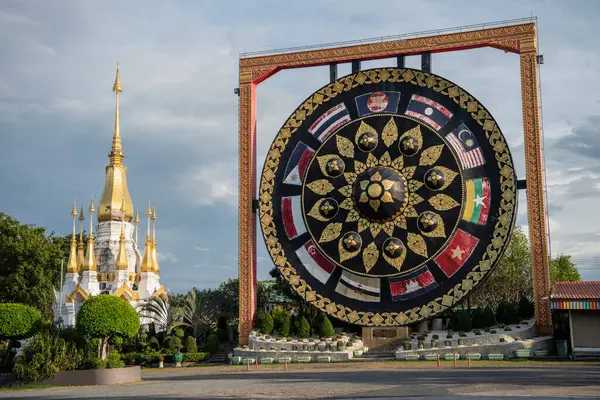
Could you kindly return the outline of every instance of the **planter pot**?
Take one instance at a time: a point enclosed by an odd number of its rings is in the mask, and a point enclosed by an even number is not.
[[[481,354],[479,353],[469,353],[469,356],[472,361],[482,360],[481,359]]]
[[[183,360],[183,353],[179,352],[173,354],[173,361],[177,363],[181,363]]]
[[[182,363],[178,361],[176,362],[175,363],[175,367],[178,368],[182,366]]]
[[[530,357],[531,351],[530,349],[519,349],[515,351],[517,357],[522,358],[526,358]]]
[[[488,355],[488,359],[494,361],[500,361],[504,359],[504,354],[494,353]]]
[[[420,355],[418,354],[406,354],[404,357],[405,360],[408,361],[416,361],[420,359]]]
[[[292,358],[290,357],[281,357],[277,359],[278,363],[283,364],[287,363],[291,363]]]
[[[301,357],[297,357],[297,362],[300,363],[310,363],[311,359],[311,357],[309,356],[305,356]]]
[[[538,351],[534,351],[534,355],[537,357],[544,357],[548,355],[548,350],[536,350]]]
[[[158,366],[158,368],[164,368],[164,361],[159,361]]]
[[[353,355],[357,357],[362,356],[364,352],[363,349],[358,349],[353,351]]]
[[[272,364],[273,362],[273,358],[268,358],[269,357],[265,358],[261,358],[259,362],[261,364]]]
[[[238,356],[234,356],[233,358],[232,356],[231,363],[234,365],[238,365],[242,364],[242,357]]]
[[[242,359],[243,364],[254,364],[256,363],[256,359],[254,358],[244,358],[246,359]]]
[[[438,357],[438,354],[427,354],[423,357],[425,357],[425,360],[430,361],[436,361]]]
[[[133,366],[135,365],[135,359],[131,359],[130,361],[129,359],[128,365]]]
[[[39,382],[44,385],[63,386],[96,385],[113,385],[137,382],[141,381],[141,366],[96,370],[85,370],[61,371],[53,378]]]
[[[454,360],[454,356],[456,356],[456,360],[459,360],[461,355],[457,354],[448,353],[444,355],[444,359],[447,361],[452,361]]]
[[[318,356],[317,358],[317,362],[329,362],[331,361],[331,357],[329,356]]]
[[[363,347],[362,350],[363,348],[363,352],[364,354],[368,353],[369,349],[368,347]]]

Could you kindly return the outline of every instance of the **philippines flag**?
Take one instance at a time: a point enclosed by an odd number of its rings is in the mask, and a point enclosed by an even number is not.
[[[290,197],[282,197],[282,201],[281,205],[284,228],[288,237],[290,240],[306,232],[306,229],[302,215],[301,196],[292,196]]]
[[[485,164],[485,159],[482,151],[475,137],[465,124],[461,123],[453,132],[445,137],[458,156],[463,169],[470,169]]]
[[[435,261],[438,265],[448,277],[452,276],[461,268],[472,253],[479,241],[480,240],[459,228],[445,250],[436,257]]]
[[[291,155],[286,166],[283,184],[301,185],[303,177],[309,162],[315,151],[302,142],[298,142]]]
[[[440,104],[431,100],[432,99],[417,95],[412,95],[410,102],[405,113],[407,115],[418,119],[431,126],[436,130],[439,130],[452,118],[453,114],[447,109]]]
[[[341,103],[331,108],[318,118],[311,126],[308,131],[316,137],[316,138],[322,142],[334,131],[350,121],[350,116],[348,111],[346,108],[344,103]]]
[[[401,94],[400,92],[386,91],[381,92],[377,92],[364,94],[356,97],[355,100],[357,111],[360,117],[374,113],[396,113]]]
[[[309,240],[304,246],[297,250],[296,254],[306,270],[316,279],[321,283],[325,284],[329,278],[335,267],[334,264],[324,257],[314,244],[313,240]]]
[[[390,280],[390,288],[393,302],[397,302],[417,297],[438,287],[438,285],[433,276],[427,267],[425,267],[411,273],[397,280]]]
[[[338,293],[347,297],[366,302],[380,302],[380,278],[370,278],[353,274],[347,271],[343,271],[335,290]]]

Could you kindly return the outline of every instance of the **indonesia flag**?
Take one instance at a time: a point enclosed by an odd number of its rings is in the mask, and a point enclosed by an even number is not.
[[[302,215],[301,200],[301,196],[292,196],[290,197],[282,197],[282,212],[284,228],[289,239],[293,239],[306,232],[306,229]]]
[[[471,255],[480,240],[459,228],[444,251],[434,259],[437,264],[448,277],[452,276],[464,265],[466,261]]]
[[[344,103],[341,103],[331,108],[318,118],[311,126],[308,131],[316,137],[319,141],[323,142],[330,134],[350,121],[350,115]]]
[[[331,275],[335,267],[334,264],[324,257],[314,244],[313,240],[309,240],[304,246],[299,249],[296,253],[300,261],[308,272],[321,283],[325,284]]]
[[[315,151],[302,142],[298,142],[295,147],[287,163],[284,176],[284,183],[294,185],[301,185],[303,177],[309,162]]]

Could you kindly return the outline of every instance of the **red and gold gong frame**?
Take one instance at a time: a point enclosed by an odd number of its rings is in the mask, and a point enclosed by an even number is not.
[[[532,261],[536,323],[539,333],[552,333],[552,325],[550,305],[548,298],[550,293],[550,278],[545,197],[544,192],[542,141],[540,124],[537,59],[536,23],[521,24],[417,38],[271,55],[241,58],[239,74],[240,118],[239,133],[239,344],[247,344],[256,310],[256,257],[257,223],[253,199],[257,196],[256,155],[256,89],[258,84],[283,69],[300,68],[354,61],[388,58],[404,55],[416,55],[428,52],[432,53],[491,47],[520,55],[521,84],[525,149],[528,221]]]

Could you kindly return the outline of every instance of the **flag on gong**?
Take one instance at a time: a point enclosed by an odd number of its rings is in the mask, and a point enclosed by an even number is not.
[[[374,113],[396,113],[401,93],[393,91],[381,91],[383,92],[368,93],[356,97],[355,100],[357,111],[360,117]]]
[[[470,222],[483,225],[486,224],[490,206],[490,186],[488,178],[480,178],[466,181],[467,197],[466,195],[465,209],[463,215],[463,219]]]
[[[461,229],[458,229],[448,245],[443,252],[436,257],[435,261],[445,274],[449,277],[453,276],[465,263],[472,253],[479,241],[479,239],[466,232]]]
[[[440,104],[428,98],[413,94],[410,101],[405,114],[418,119],[429,125],[437,131],[441,129],[452,117],[453,115],[450,111]]]
[[[351,273],[347,271],[343,271],[335,290],[336,292],[345,296],[351,298],[367,302],[380,302],[380,279],[361,276]]]
[[[298,142],[295,147],[287,163],[284,176],[284,183],[294,185],[302,185],[302,180],[308,164],[314,153],[314,151],[303,142]]]
[[[341,103],[328,110],[317,119],[311,126],[308,131],[320,141],[322,142],[332,133],[337,129],[349,122],[351,118],[347,109],[346,108],[344,103]]]
[[[316,279],[321,283],[325,284],[329,278],[335,267],[328,259],[324,257],[314,244],[313,240],[310,240],[297,250],[296,254],[306,270]]]
[[[463,122],[459,126],[446,136],[446,138],[459,157],[460,162],[464,169],[470,169],[485,164],[485,159],[481,147],[473,134]]]

